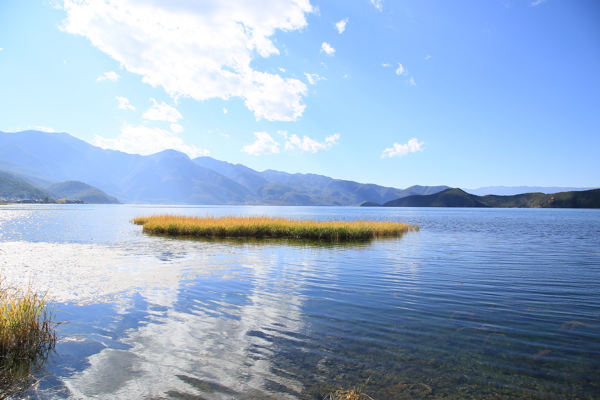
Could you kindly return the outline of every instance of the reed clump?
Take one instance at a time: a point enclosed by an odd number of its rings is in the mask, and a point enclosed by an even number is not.
[[[36,375],[40,372],[56,344],[56,323],[54,317],[53,309],[48,302],[47,294],[38,294],[29,287],[25,290],[6,285],[0,277],[0,400],[19,393],[23,393],[35,383]]]
[[[263,216],[190,217],[171,215],[134,218],[133,223],[144,226],[143,231],[147,233],[177,236],[204,237],[217,237],[286,238],[295,238],[325,240],[349,240],[399,236],[411,230],[418,230],[417,226],[394,222],[364,221],[327,221],[293,220]]]

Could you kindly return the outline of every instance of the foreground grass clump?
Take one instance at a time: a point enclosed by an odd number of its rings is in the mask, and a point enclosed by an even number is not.
[[[0,278],[0,399],[23,393],[35,384],[37,376],[56,344],[56,325],[51,307],[48,303],[46,294],[41,295],[35,292],[29,287],[25,290],[5,286]]]
[[[367,239],[371,238],[400,236],[410,230],[418,230],[416,226],[393,222],[361,221],[346,222],[340,221],[329,221],[291,220],[261,216],[192,217],[164,215],[157,216],[134,218],[133,223],[144,226],[143,230],[147,233],[180,236],[207,237],[295,238],[314,239],[337,240]]]

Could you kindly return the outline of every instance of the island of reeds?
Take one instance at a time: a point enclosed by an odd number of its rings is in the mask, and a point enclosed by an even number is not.
[[[292,220],[262,216],[191,217],[170,215],[140,217],[133,220],[135,224],[142,225],[145,233],[177,236],[219,238],[287,238],[321,240],[353,240],[400,236],[411,230],[418,230],[417,226],[396,222],[362,221],[328,221]]]

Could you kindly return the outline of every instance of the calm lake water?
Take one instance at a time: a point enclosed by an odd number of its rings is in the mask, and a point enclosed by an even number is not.
[[[373,399],[548,399],[553,398],[600,399],[600,210],[277,207],[42,205],[12,205],[0,207],[0,268],[6,281],[25,285],[30,282],[41,291],[49,289],[60,310],[59,343],[38,390],[29,395],[34,398],[109,399],[323,399],[331,390],[361,385]],[[147,235],[129,221],[134,217],[168,213],[188,215],[259,214],[317,220],[386,219],[420,225],[420,230],[395,239],[339,244],[299,241],[181,240]]]

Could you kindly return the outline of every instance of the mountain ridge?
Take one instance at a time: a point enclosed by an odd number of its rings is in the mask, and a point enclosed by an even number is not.
[[[21,132],[0,132],[0,168],[22,177],[28,183],[43,189],[55,183],[71,181],[84,182],[125,203],[212,204],[353,206],[365,203],[382,204],[412,195],[429,195],[443,191],[450,186],[413,186],[403,189],[333,178],[316,174],[289,173],[270,169],[258,171],[241,164],[234,164],[208,157],[199,157],[192,159],[185,154],[175,150],[166,150],[146,156],[97,147],[67,133],[47,132],[30,130]]]
[[[22,174],[17,174],[2,170],[0,170],[0,197],[4,199],[35,200],[42,200],[46,202],[59,199],[80,200],[86,203],[120,203],[117,199],[108,195],[99,189],[82,182],[76,181],[69,181],[38,185],[31,183],[27,176]]]
[[[383,207],[432,207],[501,208],[600,208],[600,189],[595,189],[583,191],[572,191],[549,194],[541,193],[528,193],[509,196],[488,195],[480,196],[470,194],[459,188],[451,188],[435,194],[410,196],[394,200],[383,204]]]

